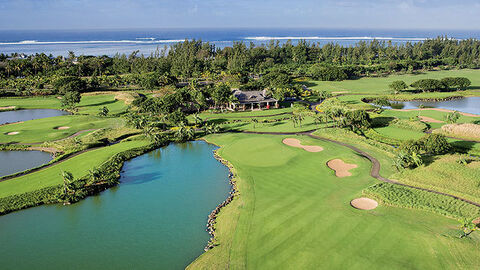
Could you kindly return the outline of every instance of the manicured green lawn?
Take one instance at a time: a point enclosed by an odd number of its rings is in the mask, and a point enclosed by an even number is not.
[[[55,185],[61,184],[63,180],[61,175],[64,170],[69,171],[77,178],[82,177],[88,174],[88,170],[99,166],[106,161],[112,156],[116,154],[133,148],[145,146],[150,143],[146,141],[129,141],[93,150],[77,156],[58,164],[40,171],[2,182],[0,182],[0,198],[12,195],[28,192]]]
[[[394,117],[402,119],[409,119],[413,117],[424,116],[432,118],[440,121],[444,121],[444,117],[449,113],[433,110],[409,111],[404,111],[386,110],[381,113],[381,117]],[[461,115],[457,122],[458,123],[472,123],[480,120],[480,118],[476,117],[465,116]],[[439,128],[447,123],[426,123],[433,129]]]
[[[229,124],[225,126],[234,130],[244,131],[267,132],[300,132],[312,130],[322,127],[322,125],[318,125],[314,122],[314,118],[310,116],[306,116],[302,122],[302,126],[298,125],[294,126],[294,123],[290,120],[282,120],[277,122],[267,123],[263,123],[262,121],[268,118],[257,118],[259,122],[255,124],[248,119],[243,119],[242,122]]]
[[[67,137],[81,130],[106,128],[115,125],[122,125],[123,121],[118,118],[103,118],[95,116],[83,115],[65,115],[63,116],[52,117],[27,121],[23,123],[17,123],[1,126],[0,127],[0,143],[9,143],[13,142],[22,143],[32,143],[57,140]],[[69,129],[61,130],[55,129],[58,127],[70,127]],[[15,135],[6,135],[10,132],[20,132]]]
[[[375,128],[374,130],[383,136],[399,140],[415,140],[419,139],[425,135],[423,132],[400,128],[393,126],[386,126],[388,127]]]
[[[472,83],[472,89],[480,89],[480,70],[462,69],[463,70],[431,71],[416,75],[394,75],[386,77],[367,77],[356,80],[347,80],[338,82],[314,81],[309,82],[312,89],[333,92],[359,93],[372,94],[386,94],[390,91],[388,86],[394,81],[399,80],[403,80],[409,85],[417,80],[430,78],[431,79],[440,79],[446,77],[466,77],[470,79]]]
[[[234,165],[239,179],[240,196],[220,213],[217,226],[217,235],[220,245],[204,254],[190,265],[191,269],[383,269],[473,269],[480,264],[478,253],[480,238],[477,234],[471,239],[459,239],[451,236],[457,222],[442,216],[423,211],[381,206],[372,211],[359,211],[349,206],[350,200],[361,195],[362,190],[377,181],[368,176],[370,163],[347,148],[306,137],[298,137],[303,144],[323,146],[325,150],[316,154],[284,145],[282,139],[289,136],[248,135],[243,134],[225,134],[206,137],[210,141],[223,147],[218,152]],[[359,164],[358,168],[351,170],[354,176],[340,179],[324,164],[332,158],[342,158],[345,162]]]
[[[123,112],[126,110],[127,106],[123,100],[115,100],[115,94],[104,94],[102,95],[82,95],[81,101],[78,105],[79,113],[84,114],[98,114],[100,108],[106,107],[110,110],[110,114],[114,114]],[[15,106],[19,109],[62,109],[61,105],[61,101],[54,96],[48,96],[48,97],[8,98],[0,98],[0,107]]]
[[[280,109],[276,109],[248,111],[229,112],[219,113],[203,112],[199,114],[200,117],[204,119],[209,118],[227,118],[244,117],[265,116],[272,115],[276,115],[286,113],[291,113],[293,109],[291,108],[282,108]]]
[[[120,100],[116,100],[114,94],[107,94],[105,95],[86,95],[82,96],[82,99],[79,105],[79,113],[84,114],[90,114],[95,115],[99,113],[99,110],[105,106],[109,109],[109,114],[116,114],[125,112],[127,106],[124,101]]]

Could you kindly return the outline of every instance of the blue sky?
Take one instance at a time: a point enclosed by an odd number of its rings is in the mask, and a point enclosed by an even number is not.
[[[0,29],[86,29],[101,28],[105,29],[118,28],[174,28],[197,27],[270,27],[353,28],[439,29],[480,29],[480,0],[311,0],[115,0],[0,0]]]

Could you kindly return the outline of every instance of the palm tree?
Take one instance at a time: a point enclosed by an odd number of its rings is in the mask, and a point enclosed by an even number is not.
[[[198,125],[199,123],[203,123],[203,119],[199,117],[201,116],[198,115],[198,113],[195,113],[193,116],[194,122],[195,120],[195,125]]]
[[[293,123],[294,129],[296,127],[298,120],[295,115],[292,115],[290,119]]]
[[[253,129],[255,129],[256,125],[257,123],[258,125],[258,119],[254,118],[253,120],[252,118]]]
[[[98,182],[101,178],[101,173],[98,169],[94,167],[94,168],[89,170],[89,176],[92,181],[92,183],[94,183]]]
[[[220,130],[219,126],[215,124],[210,124],[212,125],[207,124],[205,127],[205,133],[209,134],[218,133]]]
[[[63,183],[63,188],[64,196],[67,197],[68,195],[72,190],[72,184],[74,180],[73,174],[68,171],[62,171]]]
[[[184,141],[193,139],[195,136],[195,131],[193,128],[185,126],[185,124],[183,123],[181,123],[178,128],[177,132],[175,134],[175,138],[176,136],[179,140]]]
[[[422,165],[423,163],[423,161],[420,155],[419,156],[416,152],[412,152],[411,154],[411,158],[414,164],[418,167]]]
[[[464,238],[469,236],[470,234],[479,229],[477,226],[478,225],[473,222],[473,219],[469,219],[463,218],[460,222],[461,226],[460,226],[463,232],[463,233],[460,237],[460,238]]]

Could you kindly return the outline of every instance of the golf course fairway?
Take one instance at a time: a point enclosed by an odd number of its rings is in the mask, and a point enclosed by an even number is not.
[[[235,200],[221,211],[217,219],[216,231],[218,246],[202,255],[190,265],[190,269],[381,269],[388,265],[390,269],[473,269],[480,264],[479,250],[480,240],[477,235],[461,240],[454,235],[458,228],[458,221],[424,211],[391,207],[380,204],[376,209],[370,211],[358,210],[350,206],[350,200],[361,197],[363,189],[378,182],[369,176],[370,162],[349,149],[335,144],[303,136],[235,134],[208,135],[206,140],[222,147],[217,152],[233,166],[239,192]],[[331,159],[340,159],[350,164],[358,165],[350,177],[339,179],[325,164]],[[313,153],[281,143],[284,138],[298,138],[303,145],[315,145],[323,147],[324,151]]]

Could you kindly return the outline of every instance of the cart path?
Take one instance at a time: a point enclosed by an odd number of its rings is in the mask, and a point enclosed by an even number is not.
[[[357,153],[370,160],[372,164],[370,175],[374,178],[383,182],[402,186],[419,190],[437,194],[447,196],[456,199],[460,200],[467,203],[475,206],[480,207],[480,203],[477,203],[467,199],[454,195],[430,189],[414,186],[406,184],[400,182],[383,177],[380,173],[381,165],[379,161],[374,157],[366,152],[352,145],[342,142],[335,140],[330,139],[316,135],[314,135],[312,131],[300,132],[262,132],[244,131],[240,133],[250,134],[269,135],[304,135],[310,137],[314,139],[326,141],[340,145],[349,148]]]

